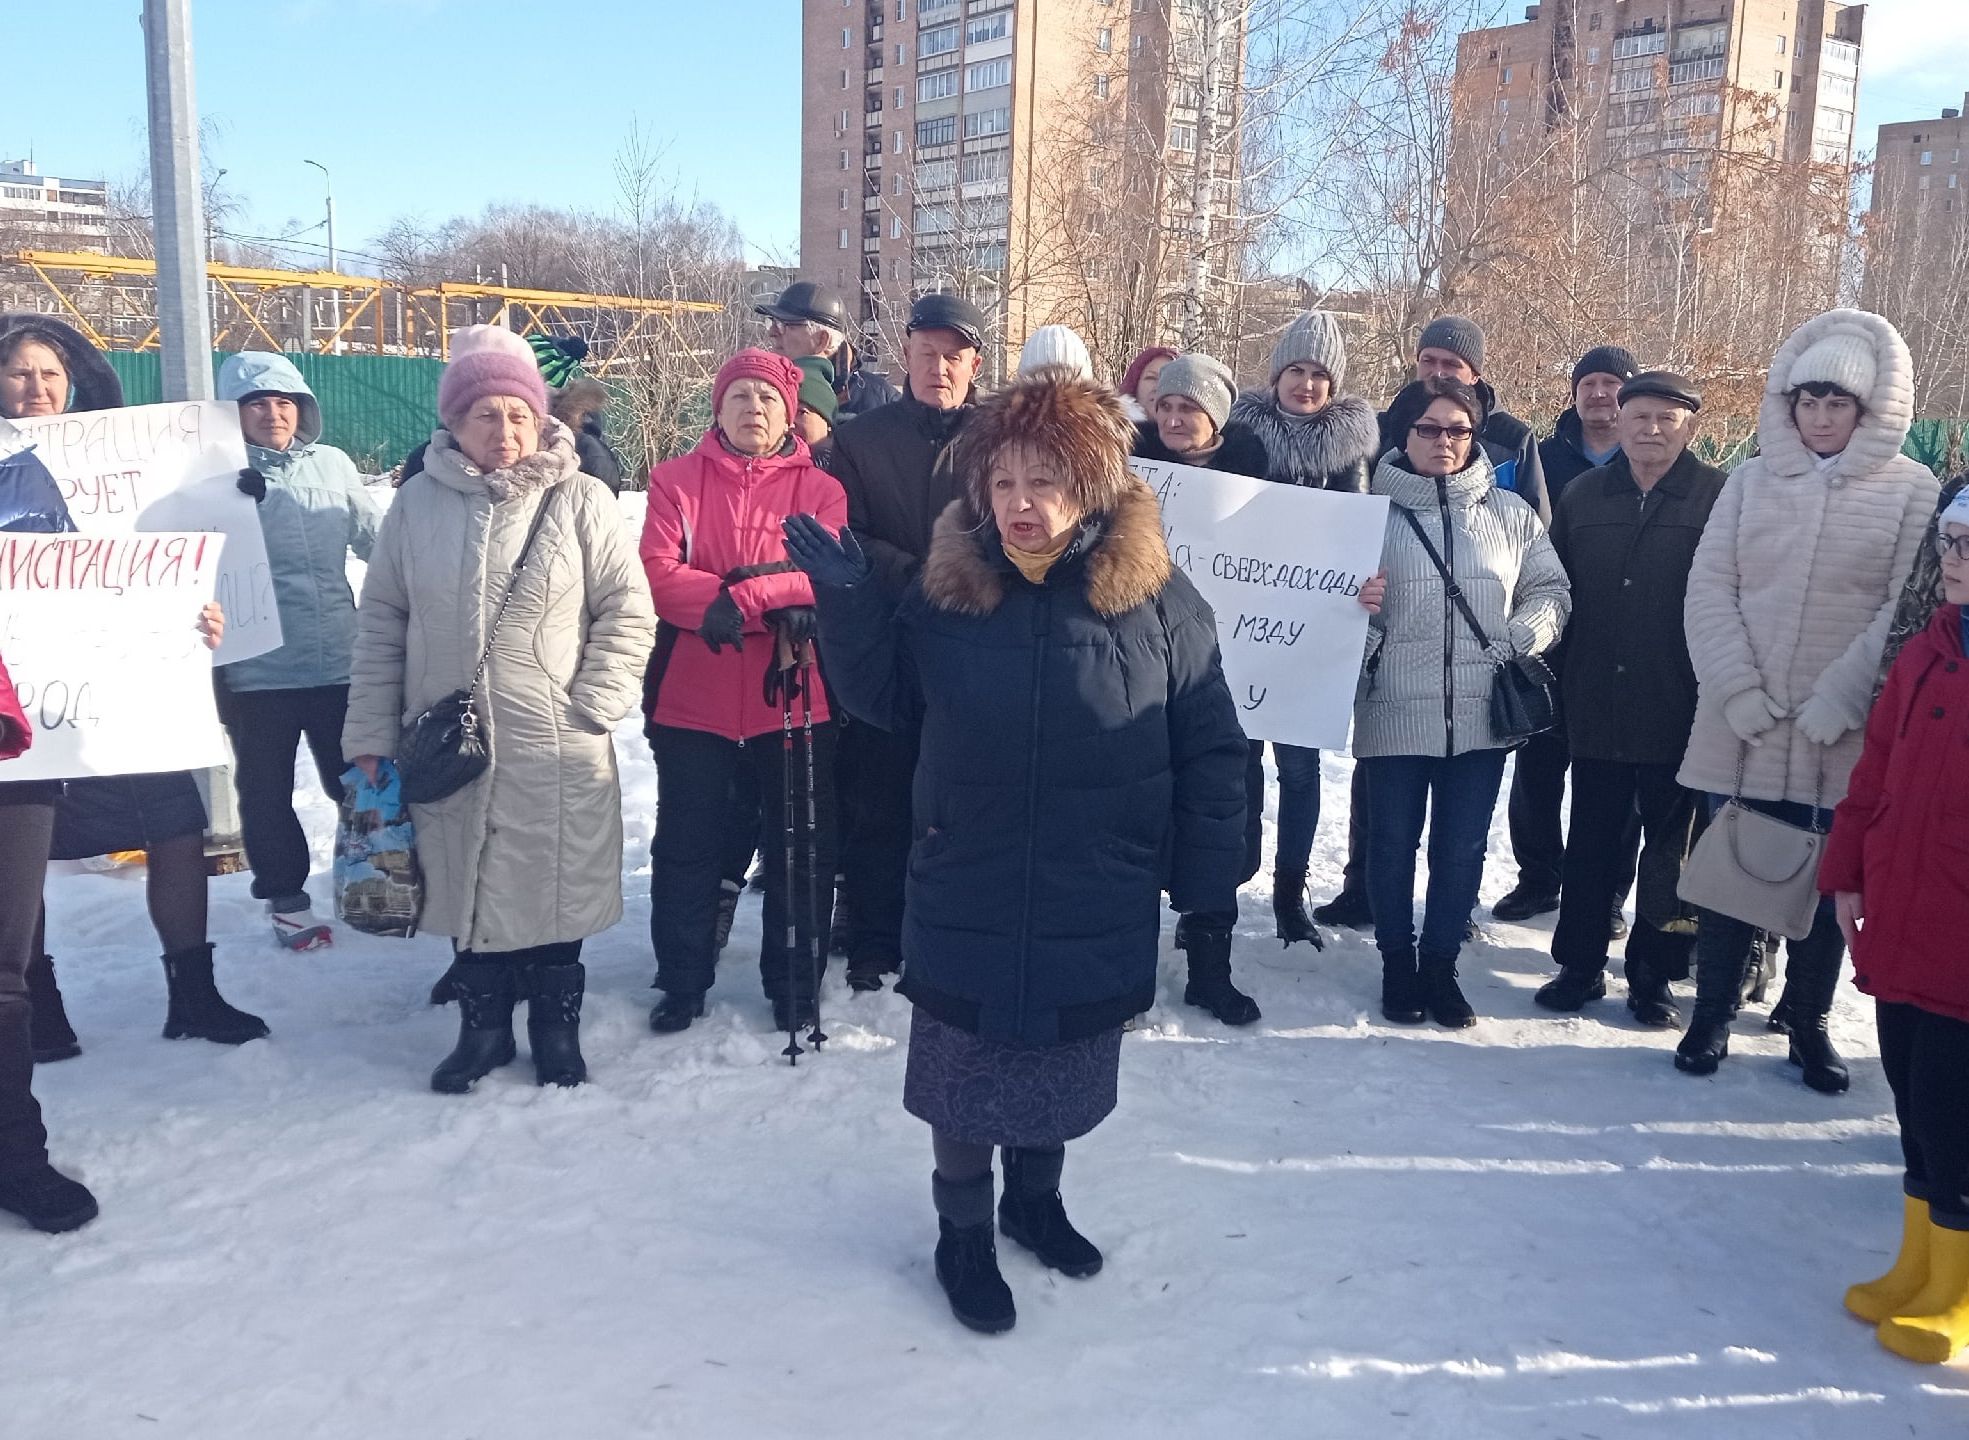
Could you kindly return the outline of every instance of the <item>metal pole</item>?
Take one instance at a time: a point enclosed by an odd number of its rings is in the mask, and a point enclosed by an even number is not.
[[[163,397],[168,400],[209,399],[213,396],[210,319],[206,305],[203,206],[199,183],[198,130],[192,77],[190,0],[144,0],[143,21],[146,61],[157,311],[161,340]]]
[[[307,164],[323,172],[326,191],[327,268],[332,273],[337,273],[337,259],[334,200],[332,192],[332,177],[327,166],[312,160],[303,160]],[[338,354],[341,350],[341,291],[338,285],[331,292],[331,307],[330,320],[333,337],[330,349]]]

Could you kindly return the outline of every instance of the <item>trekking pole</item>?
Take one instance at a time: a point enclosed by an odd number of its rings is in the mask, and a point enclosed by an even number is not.
[[[812,691],[817,679],[813,642],[809,640],[797,649],[798,668],[796,672],[800,680],[805,761],[806,858],[808,911],[813,983],[813,1024],[808,1038],[817,1053],[828,1038],[821,1029],[821,998],[826,962],[826,946],[820,930],[817,824],[817,790]]]
[[[786,986],[783,1002],[786,1008],[788,1043],[782,1052],[793,1066],[803,1051],[797,1036],[798,1021],[795,988],[797,933],[797,912],[795,904],[795,851],[797,846],[794,778],[793,700],[787,685],[792,677],[786,674],[792,659],[791,650],[782,632],[777,641],[773,664],[781,670],[780,700],[783,744],[783,850]]]

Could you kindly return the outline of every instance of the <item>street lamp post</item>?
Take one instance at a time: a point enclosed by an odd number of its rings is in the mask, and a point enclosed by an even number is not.
[[[210,277],[209,267],[215,260],[215,230],[214,207],[218,186],[229,171],[222,166],[215,173],[206,190],[204,209],[205,235],[205,249],[204,262],[207,267],[208,310],[216,344],[223,334],[224,327],[219,324],[219,296],[216,281]]]
[[[335,211],[331,176],[328,167],[310,159],[304,159],[304,163],[317,169],[323,174],[326,193],[327,267],[330,272],[337,271],[337,257],[335,233]],[[341,299],[339,285],[331,293],[332,350],[338,354],[341,350]]]

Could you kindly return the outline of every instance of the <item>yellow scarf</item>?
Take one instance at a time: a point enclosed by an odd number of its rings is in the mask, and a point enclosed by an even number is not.
[[[1037,585],[1043,584],[1046,576],[1078,534],[1076,526],[1055,539],[1046,549],[1039,551],[1024,551],[1002,542],[1004,552],[1028,582]]]

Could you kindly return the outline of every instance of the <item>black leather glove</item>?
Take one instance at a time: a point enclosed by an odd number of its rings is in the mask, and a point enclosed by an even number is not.
[[[806,668],[798,665],[781,666],[777,656],[764,674],[763,697],[769,707],[779,708],[783,705],[788,708],[804,693]]]
[[[867,578],[872,568],[855,536],[844,526],[836,539],[814,516],[792,515],[782,522],[788,555],[796,566],[807,573],[815,583],[842,588],[850,587]]]
[[[267,488],[267,478],[255,468],[247,467],[239,471],[235,481],[239,491],[253,499],[257,504],[264,500]]]
[[[727,590],[722,589],[708,607],[697,632],[714,654],[720,653],[721,646],[729,644],[735,651],[742,652],[744,616]]]
[[[764,617],[767,623],[789,644],[797,647],[813,640],[817,631],[817,615],[814,606],[796,605],[766,611]]]

